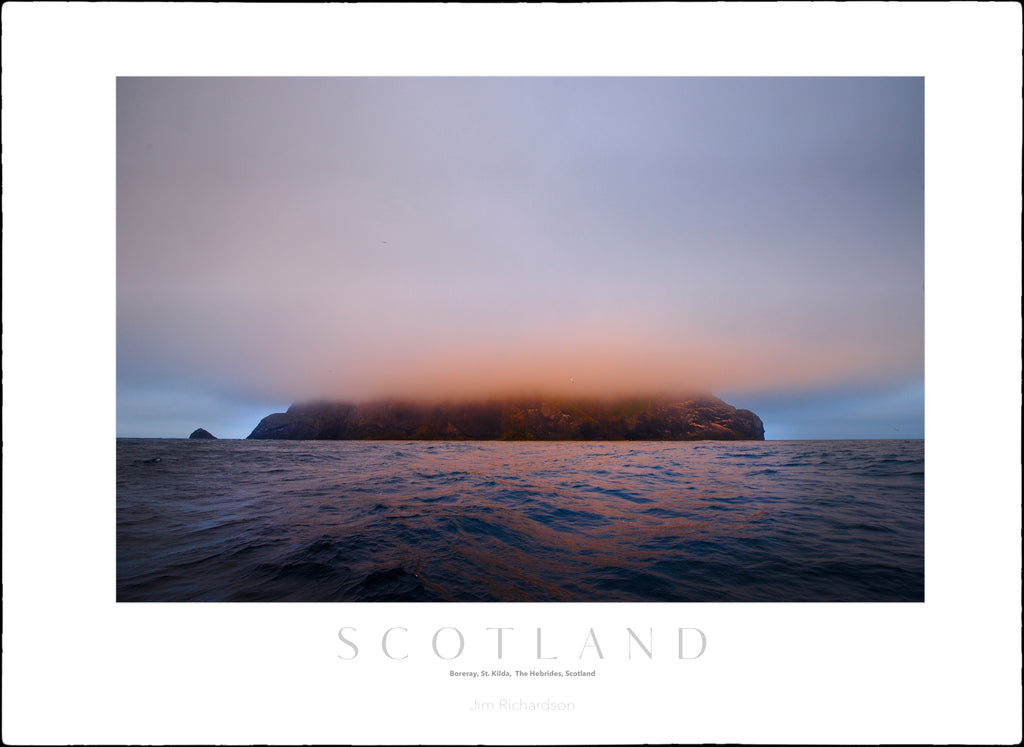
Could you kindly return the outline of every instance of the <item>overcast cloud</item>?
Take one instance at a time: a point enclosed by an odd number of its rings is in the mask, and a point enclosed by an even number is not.
[[[923,80],[919,78],[450,78],[119,79],[117,101],[117,277],[118,435],[181,436],[202,425],[219,436],[244,437],[262,416],[293,401],[324,397],[353,400],[384,396],[475,396],[516,391],[593,394],[707,389],[760,412],[773,437],[923,437]]]

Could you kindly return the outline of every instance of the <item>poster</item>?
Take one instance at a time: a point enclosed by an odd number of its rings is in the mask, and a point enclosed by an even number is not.
[[[10,743],[471,743],[922,742],[1017,743],[1020,737],[1019,358],[1020,11],[1012,7],[580,6],[487,8],[356,6],[281,8],[7,5],[4,10],[5,322],[4,489],[4,740]],[[115,324],[114,107],[117,75],[225,75],[924,75],[926,114],[926,601],[922,604],[118,604],[115,600],[114,432]],[[964,423],[987,422],[983,436],[964,437]],[[556,669],[594,676],[515,675]]]

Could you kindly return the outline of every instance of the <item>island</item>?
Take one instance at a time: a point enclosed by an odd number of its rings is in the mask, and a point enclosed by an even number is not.
[[[209,432],[202,428],[198,428],[190,434],[188,438],[194,440],[199,439],[203,440],[207,440],[211,439],[216,440],[217,437],[213,435]]]
[[[709,394],[684,398],[642,397],[595,399],[524,398],[466,402],[426,403],[389,400],[358,404],[326,401],[292,404],[286,412],[265,416],[247,438],[253,439],[322,440],[429,440],[624,441],[764,440],[764,427],[760,418],[752,411],[736,408]]]

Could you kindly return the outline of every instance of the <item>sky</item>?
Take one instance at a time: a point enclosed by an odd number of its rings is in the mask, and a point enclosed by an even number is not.
[[[200,426],[220,437],[244,438],[265,415],[312,398],[358,401],[382,397],[471,398],[524,392],[588,396],[706,391],[761,415],[768,438],[924,438],[924,81],[920,78],[119,78],[117,84],[117,430],[119,437],[184,437]]]

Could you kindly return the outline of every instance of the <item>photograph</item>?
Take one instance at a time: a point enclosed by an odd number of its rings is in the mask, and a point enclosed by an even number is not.
[[[117,592],[118,602],[924,602],[924,79],[920,77],[160,77],[120,77],[117,81]]]
[[[265,4],[16,2],[3,4],[3,744],[570,744],[1019,744],[1021,739],[1021,6],[1005,3]]]

